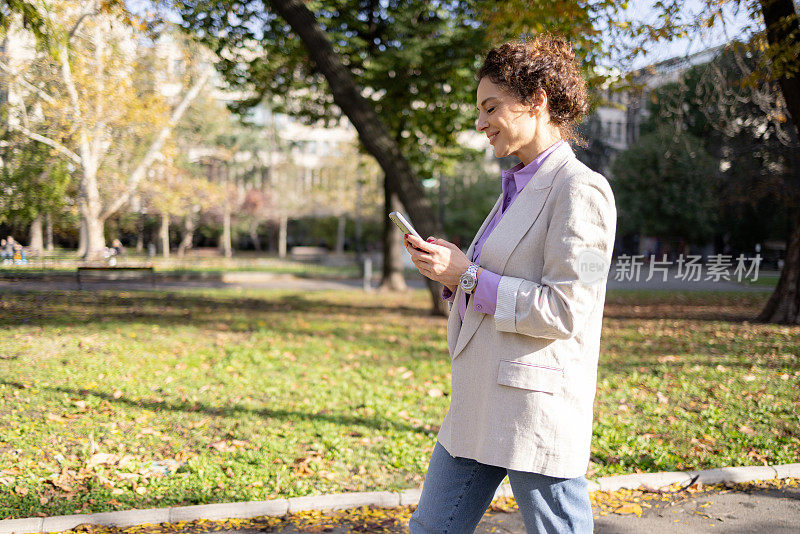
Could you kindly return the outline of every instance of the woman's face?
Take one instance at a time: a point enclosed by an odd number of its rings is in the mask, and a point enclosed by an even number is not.
[[[480,80],[477,91],[477,104],[479,115],[475,125],[479,132],[485,133],[494,149],[495,156],[499,158],[514,154],[525,162],[526,157],[519,157],[532,145],[536,135],[538,118],[531,106],[526,106],[502,87],[492,82],[487,76]]]

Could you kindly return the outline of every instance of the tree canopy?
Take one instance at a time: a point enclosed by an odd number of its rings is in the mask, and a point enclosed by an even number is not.
[[[438,2],[427,0],[411,0],[396,2],[333,0],[308,4],[344,64],[353,75],[354,80],[420,177],[430,177],[441,160],[456,148],[455,133],[472,127],[472,106],[475,68],[485,44],[472,2]],[[240,111],[268,97],[276,111],[294,114],[309,121],[336,120],[341,116],[341,109],[334,105],[327,82],[285,21],[259,2],[244,4],[231,0],[184,0],[178,4],[186,28],[196,34],[220,56],[219,69],[231,86],[252,95],[236,106]]]
[[[700,139],[689,133],[677,131],[668,127],[662,127],[655,131],[642,135],[639,142],[618,156],[612,167],[614,177],[613,186],[620,213],[619,227],[622,232],[626,230],[667,238],[682,238],[693,243],[703,244],[713,237],[717,220],[718,196],[718,184],[714,159],[707,153]]]
[[[700,147],[715,159],[719,184],[717,233],[729,235],[729,245],[739,250],[753,250],[754,245],[769,238],[781,239],[789,222],[787,218],[800,196],[799,145],[776,81],[766,78],[750,79],[763,60],[757,39],[748,43],[734,42],[727,46],[711,62],[691,68],[675,82],[658,88],[650,95],[650,117],[642,126],[643,133],[669,127],[676,135],[689,134],[700,142]]]
[[[57,212],[64,208],[70,181],[70,174],[66,164],[52,148],[38,142],[19,136],[6,136],[4,145],[0,151],[2,162],[0,169],[0,189],[3,193],[0,203],[0,222],[14,222],[24,224],[29,223],[38,216],[47,213]]]

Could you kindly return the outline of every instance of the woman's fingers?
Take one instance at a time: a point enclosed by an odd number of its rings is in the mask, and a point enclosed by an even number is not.
[[[434,271],[435,266],[429,255],[420,252],[413,249],[410,252],[412,257],[412,261],[417,269],[426,277],[431,278]]]
[[[417,248],[413,244],[409,237],[413,238],[414,236],[405,235],[404,240],[404,244],[412,259],[413,264],[422,272],[426,267],[430,260],[428,255]]]
[[[411,245],[416,248],[425,252],[431,252],[435,251],[435,246],[432,245],[432,243],[423,240],[415,236],[410,234],[406,234],[406,238]]]
[[[436,247],[410,234],[406,234],[404,237],[404,243],[407,243],[406,247],[413,259],[419,258],[429,262],[432,261],[437,252]]]
[[[407,233],[404,237],[404,242],[414,264],[420,272],[420,273],[429,278],[437,280],[441,274],[447,271],[452,260],[447,241],[428,237],[428,242]]]
[[[451,250],[460,250],[455,244],[446,240],[437,238],[430,238],[427,240],[433,244],[447,248]]]

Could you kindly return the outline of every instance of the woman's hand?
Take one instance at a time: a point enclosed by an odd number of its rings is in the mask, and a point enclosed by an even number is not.
[[[471,263],[463,252],[455,245],[445,240],[431,237],[424,241],[411,234],[405,234],[404,239],[404,245],[410,254],[414,264],[424,276],[441,283],[454,292],[459,283],[461,275],[465,272]]]

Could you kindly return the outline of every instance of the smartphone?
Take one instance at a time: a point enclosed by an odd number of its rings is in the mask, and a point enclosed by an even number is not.
[[[389,214],[389,218],[397,225],[404,234],[411,234],[421,239],[422,239],[420,235],[414,228],[411,224],[400,212],[394,211]]]

